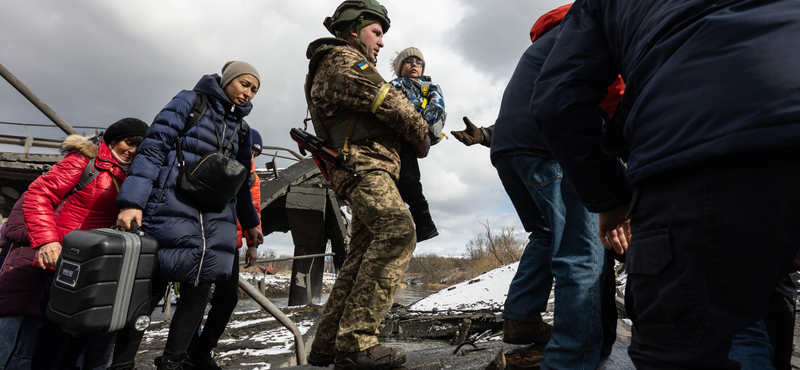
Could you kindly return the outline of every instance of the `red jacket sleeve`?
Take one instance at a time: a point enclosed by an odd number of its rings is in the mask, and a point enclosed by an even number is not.
[[[63,201],[65,196],[77,185],[85,168],[89,161],[88,157],[70,152],[64,159],[56,163],[52,169],[35,180],[29,187],[23,198],[23,211],[27,233],[32,247],[37,248],[50,242],[62,242],[55,224],[55,208]]]

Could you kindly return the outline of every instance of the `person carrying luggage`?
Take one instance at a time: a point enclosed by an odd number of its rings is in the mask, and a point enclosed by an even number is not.
[[[45,312],[50,296],[50,288],[55,277],[55,266],[61,251],[61,244],[65,235],[74,230],[86,230],[113,226],[119,211],[115,205],[115,200],[120,187],[126,177],[126,173],[148,128],[147,123],[135,118],[124,118],[109,126],[101,138],[69,135],[61,146],[66,156],[54,165],[51,170],[33,181],[23,197],[23,209],[24,221],[31,247],[36,250],[33,265],[40,267],[38,287],[41,321],[31,363],[31,369],[51,369],[60,363],[71,366],[68,362],[78,358],[65,358],[70,347],[73,354],[79,354],[88,343],[90,336],[74,338],[62,331],[60,326],[47,319]],[[91,161],[97,174],[90,183],[79,190],[74,191],[88,165]],[[87,361],[108,362],[108,356],[104,359],[87,359]]]
[[[191,197],[186,181],[186,168],[198,168],[200,157],[220,153],[221,160],[233,159],[228,163],[234,167],[244,166],[244,177],[251,166],[251,134],[243,120],[253,108],[251,100],[258,90],[260,83],[259,74],[252,65],[241,61],[231,61],[222,66],[222,75],[212,74],[203,76],[192,90],[180,91],[159,113],[141,146],[141,153],[132,164],[129,179],[121,189],[117,201],[120,210],[116,225],[126,228],[135,220],[144,232],[154,237],[159,243],[158,259],[160,284],[164,289],[167,281],[181,282],[181,300],[172,319],[164,353],[155,360],[158,369],[190,368],[187,350],[193,334],[202,320],[212,283],[225,281],[230,278],[235,257],[236,219],[256,245],[263,243],[263,236],[257,228],[259,220],[249,189],[251,183],[245,176],[234,196],[219,209],[217,204],[211,205]],[[206,103],[197,105],[198,100]]]

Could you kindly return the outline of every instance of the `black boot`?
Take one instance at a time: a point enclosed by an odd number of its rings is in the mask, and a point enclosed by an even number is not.
[[[178,355],[174,356],[166,355],[155,357],[154,362],[158,370],[192,370],[193,367],[187,355]]]
[[[439,235],[438,231],[431,217],[430,212],[427,208],[423,211],[419,211],[412,215],[415,223],[417,243],[427,240]]]
[[[197,350],[190,354],[190,361],[193,366],[195,370],[221,370],[221,369],[212,358],[212,354],[211,350]]]

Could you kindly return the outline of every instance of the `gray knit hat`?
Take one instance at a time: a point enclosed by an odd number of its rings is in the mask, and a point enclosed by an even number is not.
[[[246,62],[240,61],[229,61],[222,67],[222,76],[220,84],[223,89],[233,80],[238,77],[244,74],[250,74],[254,76],[258,81],[260,87],[260,78],[259,74],[255,68],[250,64]]]
[[[401,75],[403,63],[403,60],[409,57],[416,57],[425,62],[422,52],[418,49],[414,47],[409,47],[399,52],[392,61],[394,69],[395,75],[399,77]],[[423,64],[422,69],[422,73],[424,75],[425,67]]]

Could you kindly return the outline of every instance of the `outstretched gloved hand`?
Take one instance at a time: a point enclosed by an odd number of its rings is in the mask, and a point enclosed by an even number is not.
[[[466,125],[466,129],[462,131],[451,131],[451,134],[459,141],[468,146],[481,143],[485,139],[480,129],[471,122],[466,116],[462,118]]]

